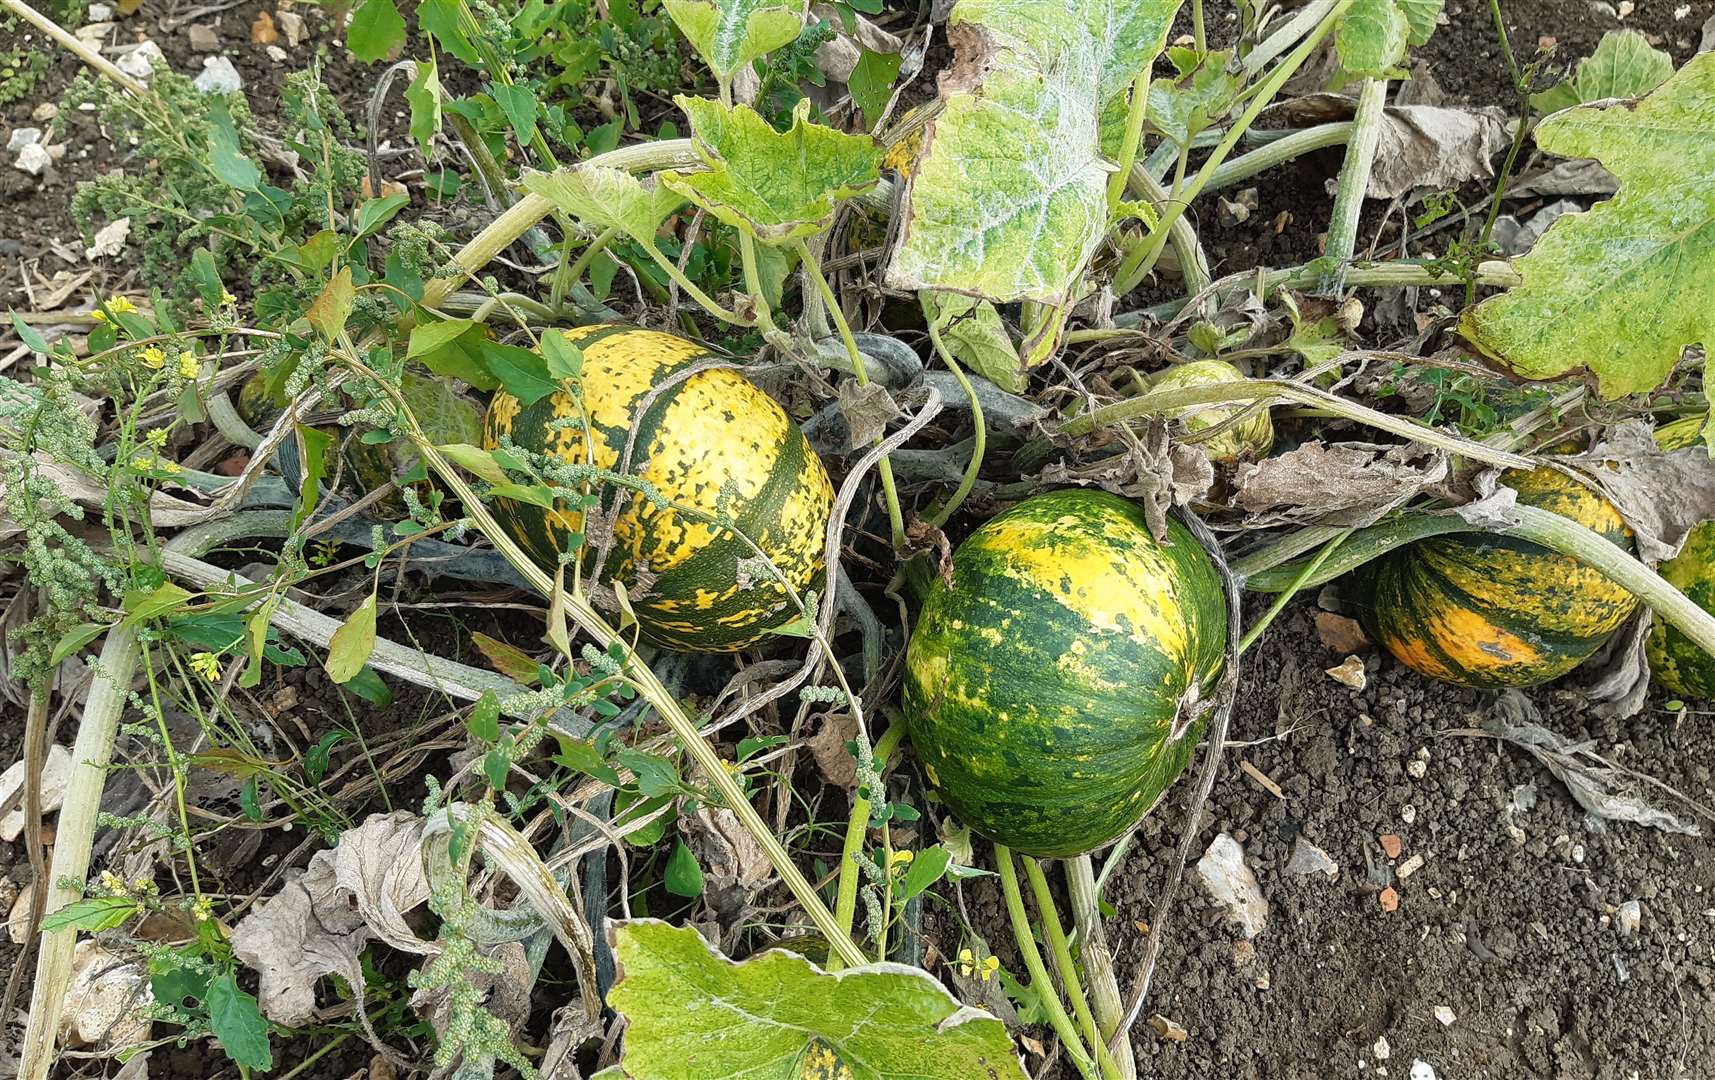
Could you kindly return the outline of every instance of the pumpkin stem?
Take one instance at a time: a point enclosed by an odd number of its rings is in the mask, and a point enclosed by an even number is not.
[[[1095,1080],[1091,1060],[1062,1002],[1057,989],[1050,978],[1032,934],[1032,926],[1023,901],[1010,848],[996,842],[993,847],[1010,922],[1021,957],[1054,1028],[1069,1056],[1086,1080]]]

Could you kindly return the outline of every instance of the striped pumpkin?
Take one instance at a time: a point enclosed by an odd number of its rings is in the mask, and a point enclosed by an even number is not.
[[[1635,609],[1636,598],[1594,568],[1520,538],[1462,532],[1418,541],[1385,555],[1368,568],[1362,619],[1371,636],[1404,664],[1425,675],[1457,685],[1483,689],[1536,686],[1567,673],[1595,652]],[[1629,552],[1632,536],[1616,509],[1595,491],[1556,469],[1542,467],[1506,475],[1522,504],[1551,510],[1592,529]]]
[[[912,743],[932,784],[955,816],[982,835],[1030,855],[1067,856],[1099,848],[1133,827],[1189,762],[1199,726],[1182,706],[1204,692],[1223,661],[1227,614],[1220,580],[1209,558],[1186,529],[1173,522],[1166,544],[1154,540],[1137,505],[1107,493],[1073,489],[1034,496],[990,521],[959,546],[949,583],[935,583],[908,647],[903,702]]]
[[[821,588],[822,554],[833,495],[827,472],[799,430],[777,403],[735,370],[714,367],[670,382],[691,367],[723,360],[704,346],[671,334],[617,324],[563,331],[584,356],[579,382],[527,406],[504,390],[495,394],[485,419],[484,445],[493,449],[504,437],[521,448],[564,460],[618,470],[631,440],[630,474],[650,485],[669,505],[661,505],[645,494],[607,485],[602,511],[615,539],[601,578],[624,583],[644,638],[667,649],[711,652],[745,649],[798,616],[787,591],[739,534],[681,511],[678,506],[715,516],[727,491],[726,511],[739,531],[753,541],[798,592]],[[495,515],[526,551],[544,567],[554,568],[570,534],[585,532],[584,513],[497,499]],[[555,425],[587,414],[594,455],[588,454],[581,424]]]
[[[1665,619],[1655,618],[1646,650],[1653,677],[1671,692],[1690,697],[1715,698],[1715,659]],[[1715,522],[1706,522],[1693,528],[1679,554],[1658,566],[1660,575],[1705,611],[1715,613]],[[1697,414],[1665,425],[1656,432],[1656,442],[1666,451],[1694,445],[1700,440],[1705,417]]]

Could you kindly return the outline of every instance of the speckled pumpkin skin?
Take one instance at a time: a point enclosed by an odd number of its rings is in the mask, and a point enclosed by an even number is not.
[[[1593,654],[1636,608],[1636,598],[1591,567],[1525,540],[1478,533],[1460,533],[1418,541],[1382,557],[1369,567],[1360,596],[1364,626],[1399,661],[1427,676],[1461,686],[1484,689],[1536,686],[1565,674]],[[1555,469],[1508,472],[1506,482],[1517,490],[1520,503],[1557,512],[1599,533],[1629,552],[1632,548],[1631,534],[1615,508],[1595,491]]]
[[[1715,698],[1715,659],[1665,619],[1655,618],[1646,650],[1653,677],[1670,692],[1688,697]],[[1680,553],[1657,568],[1660,575],[1704,610],[1715,614],[1715,522],[1706,522],[1693,528]],[[1656,442],[1665,450],[1673,450],[1696,444],[1700,440],[1704,417],[1700,415],[1669,423],[1656,431]]]
[[[496,392],[485,419],[483,445],[493,449],[505,435],[517,446],[574,463],[591,460],[600,467],[619,470],[629,437],[633,446],[629,473],[647,482],[672,505],[662,507],[641,493],[610,488],[604,494],[604,516],[610,514],[615,543],[601,577],[625,583],[644,638],[664,648],[709,653],[747,648],[798,616],[784,588],[733,531],[693,519],[676,505],[714,514],[727,484],[733,491],[727,509],[738,529],[756,543],[799,593],[822,585],[822,555],[833,487],[821,462],[780,406],[735,370],[711,368],[675,382],[646,402],[653,390],[684,369],[720,358],[705,347],[675,335],[626,326],[604,325],[563,331],[582,351],[581,395],[594,453],[588,455],[582,425],[554,428],[551,421],[579,416],[579,396],[568,388],[526,406],[505,391]],[[568,533],[584,531],[584,513],[497,500],[495,515],[527,552],[547,569],[555,566]]]
[[[1227,613],[1220,580],[1209,558],[1186,529],[1173,522],[1166,544],[1155,541],[1137,505],[1099,491],[1063,490],[1029,498],[983,526],[960,546],[952,562],[951,585],[938,581],[926,601],[907,652],[903,702],[911,740],[930,780],[957,818],[991,840],[1036,856],[1070,856],[1105,845],[1135,825],[1188,763],[1201,725],[1181,719],[1181,701],[1208,688],[1224,656]]]

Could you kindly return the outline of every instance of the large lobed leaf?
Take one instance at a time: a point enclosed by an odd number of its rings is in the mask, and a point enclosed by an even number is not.
[[[1620,180],[1619,194],[1584,213],[1562,215],[1517,265],[1523,283],[1466,311],[1460,330],[1477,348],[1524,378],[1545,379],[1585,369],[1593,373],[1605,398],[1649,390],[1661,383],[1688,344],[1715,345],[1715,187],[1708,178],[1715,176],[1715,54],[1700,54],[1650,95],[1634,103],[1571,108],[1545,119],[1535,132],[1543,150],[1573,158],[1594,157]]]
[[[646,184],[629,172],[604,166],[585,164],[551,173],[527,172],[522,181],[524,189],[545,199],[586,225],[601,229],[616,228],[648,248],[654,245],[656,232],[666,217],[684,203],[683,196],[659,184]]]
[[[1408,46],[1425,44],[1433,34],[1444,0],[1355,0],[1341,18],[1335,32],[1335,42],[1342,69],[1350,76],[1379,78],[1398,77]]]
[[[1004,301],[1064,303],[1106,228],[1105,178],[1113,166],[1101,158],[1100,136],[1103,111],[1160,52],[1179,0],[957,0],[948,22],[957,60],[940,85],[943,109],[926,132],[923,154],[907,185],[902,236],[886,274],[890,286],[908,289],[938,288]]]
[[[850,135],[808,120],[808,100],[800,100],[791,129],[781,134],[750,106],[729,107],[711,100],[680,95],[676,100],[691,122],[695,144],[706,170],[693,173],[662,172],[663,185],[697,203],[721,220],[772,244],[818,232],[829,223],[837,202],[868,190],[880,181],[881,147],[869,135]]]
[[[798,954],[775,949],[737,964],[714,952],[694,930],[647,919],[618,923],[613,942],[619,973],[608,1002],[627,1018],[626,1038],[620,1069],[633,1080],[708,1080],[715,1077],[860,1077],[869,1080],[1023,1080],[1025,1074],[1003,1024],[989,1014],[960,1004],[942,985],[920,969],[886,962],[829,975]]]
[[[1629,29],[1606,32],[1591,55],[1580,60],[1571,76],[1553,87],[1531,95],[1531,104],[1540,111],[1548,113],[1580,104],[1612,98],[1632,98],[1642,96],[1665,82],[1673,73],[1672,57],[1667,53],[1651,46],[1646,36],[1638,31]]]

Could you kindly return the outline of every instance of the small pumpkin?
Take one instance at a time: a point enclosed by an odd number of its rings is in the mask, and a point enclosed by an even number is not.
[[[1460,686],[1483,689],[1537,686],[1567,673],[1594,653],[1636,608],[1636,598],[1593,568],[1526,540],[1483,533],[1458,533],[1418,541],[1385,555],[1367,568],[1361,615],[1369,635],[1401,662],[1424,675]],[[1547,466],[1506,474],[1506,482],[1517,490],[1519,503],[1555,511],[1597,532],[1629,552],[1632,536],[1615,507],[1592,488]]]
[[[731,530],[679,510],[678,505],[712,516],[724,509],[740,532],[749,537],[799,593],[820,587],[832,489],[826,470],[802,434],[778,404],[731,367],[710,368],[676,379],[690,368],[725,359],[686,337],[629,326],[599,325],[562,331],[583,353],[579,379],[529,405],[501,390],[492,398],[482,433],[485,447],[496,448],[502,441],[570,463],[592,462],[600,468],[619,470],[630,441],[629,474],[647,483],[662,500],[607,484],[600,513],[614,540],[601,578],[623,583],[644,638],[665,648],[711,652],[745,649],[799,616],[785,588],[745,541]],[[495,517],[540,565],[553,569],[572,535],[585,533],[585,513],[558,506],[550,509],[515,500],[496,500]],[[564,421],[588,417],[589,442],[581,425]],[[589,552],[601,546],[592,536]]]
[[[1225,463],[1259,458],[1267,455],[1274,442],[1272,419],[1268,407],[1243,402],[1189,405],[1169,412],[1168,417],[1181,423],[1188,434],[1204,431],[1243,414],[1232,426],[1198,443],[1212,462]],[[1206,359],[1173,366],[1151,376],[1148,382],[1149,392],[1242,381],[1246,377],[1230,363],[1216,359]]]
[[[1665,619],[1654,619],[1646,653],[1654,679],[1674,694],[1707,699],[1715,696],[1715,658]],[[1715,613],[1715,522],[1704,522],[1691,530],[1679,554],[1659,565],[1659,574],[1707,612]],[[1658,428],[1655,441],[1666,451],[1697,444],[1706,417],[1697,414]]]
[[[934,583],[908,647],[904,685],[905,714],[912,743],[932,784],[954,815],[981,835],[1030,855],[1068,856],[1101,847],[1134,826],[1188,764],[1201,719],[1190,707],[1208,688],[1224,657],[1227,614],[1222,586],[1211,560],[1186,529],[1174,521],[1164,542],[1156,541],[1136,504],[1105,492],[1071,489],[1033,496],[990,521],[959,545],[948,580]]]

